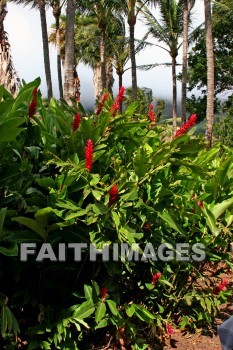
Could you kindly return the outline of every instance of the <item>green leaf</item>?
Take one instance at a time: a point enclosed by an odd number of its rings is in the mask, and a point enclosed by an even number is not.
[[[99,301],[97,305],[95,315],[95,319],[96,323],[99,323],[104,316],[105,316],[106,310],[106,306],[104,302],[103,301]]]
[[[156,319],[156,317],[149,311],[144,307],[140,305],[135,304],[135,309],[137,309],[141,311],[144,315],[150,319]]]
[[[117,308],[116,303],[112,300],[106,300],[107,303],[109,307],[111,312],[113,313],[111,314],[118,315],[119,312]]]
[[[98,329],[106,327],[108,324],[108,319],[103,319],[97,324],[99,325],[95,326],[95,330]]]
[[[21,129],[17,127],[21,125],[25,122],[26,119],[21,117],[19,118],[12,118],[8,120],[4,121],[4,123],[0,124],[0,141],[1,143],[15,140],[22,130],[23,129]]]
[[[88,285],[85,284],[84,287],[84,293],[87,300],[88,301],[91,303],[93,303],[92,294],[92,287]]]
[[[126,312],[126,313],[128,317],[132,317],[134,315],[135,311],[135,309],[134,304],[133,304],[128,307],[127,305]]]
[[[215,219],[218,219],[232,204],[233,206],[233,198],[228,198],[230,199],[224,200],[224,201],[220,203],[215,205],[211,210],[212,214],[214,215]]]
[[[83,306],[77,307],[79,308],[75,310],[73,316],[74,317],[79,319],[83,319],[88,317],[95,311],[95,307],[91,305],[90,306],[86,306],[82,307]]]
[[[213,214],[209,209],[205,207],[202,211],[206,218],[206,223],[210,229],[213,234],[217,235],[218,231],[217,230],[216,224],[216,220]]]
[[[158,213],[159,217],[167,223],[169,227],[170,227],[176,231],[184,235],[186,234],[185,232],[175,219],[170,215],[166,209],[165,209],[163,213]]]
[[[2,233],[3,227],[4,222],[6,213],[7,212],[7,208],[2,208],[0,211],[0,241],[3,235]]]
[[[74,219],[78,217],[85,216],[87,214],[88,210],[86,209],[84,209],[78,208],[78,211],[75,213],[68,214],[65,218],[66,220],[70,220]]]
[[[17,256],[18,254],[18,247],[16,243],[15,242],[11,242],[5,241],[0,243],[0,253],[1,253],[6,256]]]
[[[31,229],[35,232],[37,233],[45,240],[47,236],[47,234],[46,230],[42,227],[41,226],[37,221],[30,218],[22,217],[14,217],[16,218],[12,218],[12,221],[18,222],[18,223],[23,225]]]
[[[118,231],[118,228],[120,224],[120,218],[117,212],[113,211],[111,211],[111,215],[115,225],[115,226]]]
[[[92,193],[96,200],[99,201],[100,201],[102,196],[102,192],[101,191],[93,190],[92,189]]]

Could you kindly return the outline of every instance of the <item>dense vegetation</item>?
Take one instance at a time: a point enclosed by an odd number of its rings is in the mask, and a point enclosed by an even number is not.
[[[38,91],[39,79],[22,88],[15,99],[1,86],[0,173],[1,198],[0,202],[1,330],[0,344],[2,349],[91,349],[93,343],[106,344],[110,338],[122,349],[146,349],[156,343],[165,333],[172,334],[175,327],[195,330],[212,323],[220,305],[230,293],[227,289],[227,281],[219,279],[220,270],[216,270],[214,278],[209,279],[205,274],[207,265],[213,266],[223,260],[231,268],[228,249],[232,234],[233,208],[232,180],[233,172],[232,151],[226,147],[216,144],[208,151],[203,136],[193,137],[195,115],[179,130],[173,140],[171,127],[157,124],[153,106],[149,106],[146,114],[137,114],[138,102],[132,102],[120,115],[119,111],[124,95],[123,87],[115,100],[107,92],[102,96],[95,114],[87,115],[80,104],[69,106],[53,99],[45,106]],[[72,243],[93,243],[98,250],[109,245],[113,250],[113,243],[127,243],[134,252],[139,254],[139,261],[132,261],[117,253],[118,259],[89,261],[89,245],[83,249],[81,261],[74,261],[74,253],[70,248],[64,261],[36,260],[39,248],[44,243],[50,243],[57,258],[59,253],[58,245]],[[206,261],[179,260],[176,243],[201,244],[205,245]],[[174,257],[168,261],[156,260],[153,254],[143,262],[143,250],[149,242],[156,250],[161,243],[169,243],[167,254],[173,252]],[[20,261],[20,245],[22,243],[37,243],[37,253],[30,255],[27,261]]]

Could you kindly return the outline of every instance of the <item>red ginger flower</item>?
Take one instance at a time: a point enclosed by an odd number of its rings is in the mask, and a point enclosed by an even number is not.
[[[217,295],[221,292],[220,291],[226,290],[227,288],[228,283],[229,283],[227,279],[223,279],[222,282],[213,289],[213,294]]]
[[[153,104],[151,104],[150,103],[149,108],[148,116],[151,122],[154,123],[155,121],[155,113],[153,108],[154,108]]]
[[[106,298],[106,294],[108,293],[108,289],[105,287],[101,289],[100,292],[101,299],[103,302]]]
[[[187,132],[187,130],[191,128],[196,122],[197,121],[197,117],[196,114],[192,114],[194,115],[191,115],[188,121],[181,125],[180,129],[178,130],[177,131],[175,135],[174,134],[174,138],[176,138]]]
[[[170,324],[166,324],[167,333],[170,335],[171,335],[175,332],[173,328]]]
[[[75,132],[79,127],[81,122],[81,118],[79,114],[80,113],[76,113],[73,120],[73,132]]]
[[[160,278],[162,274],[159,272],[155,274],[152,274],[152,279],[151,283],[155,285]]]
[[[102,97],[102,98],[99,104],[98,108],[96,112],[96,115],[99,115],[100,114],[105,102],[107,99],[109,95],[109,93],[105,93]]]
[[[89,172],[91,171],[93,162],[93,149],[94,151],[92,140],[88,139],[86,144],[85,151],[85,158],[86,162],[85,164],[86,170],[87,168]]]
[[[125,87],[124,89],[123,85],[120,89],[118,94],[110,110],[113,117],[114,117],[119,109],[122,102],[124,98]]]
[[[114,203],[115,203],[118,198],[118,188],[116,184],[115,184],[110,188],[109,193],[109,206],[110,206]]]
[[[34,88],[33,92],[33,96],[31,101],[29,105],[29,118],[33,117],[35,115],[37,106],[37,88]]]

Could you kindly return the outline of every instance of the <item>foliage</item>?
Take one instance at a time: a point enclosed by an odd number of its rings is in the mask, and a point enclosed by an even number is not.
[[[15,319],[14,326],[10,317],[7,322],[1,318],[1,345],[10,347],[14,341],[9,336],[18,331],[17,320],[20,328],[20,338],[28,342],[28,349],[90,349],[94,339],[104,339],[107,333],[112,335],[115,342],[119,342],[127,348],[144,349],[156,342],[158,336],[166,331],[168,324],[174,324],[178,327],[196,329],[211,323],[220,305],[230,293],[226,290],[221,290],[218,295],[213,293],[220,271],[215,271],[215,277],[211,279],[205,277],[206,264],[215,264],[223,260],[231,267],[227,250],[232,234],[232,212],[233,200],[232,185],[233,169],[232,154],[226,147],[223,153],[218,145],[207,151],[202,137],[194,138],[190,133],[168,141],[166,137],[166,129],[161,125],[152,125],[147,115],[135,113],[138,108],[138,102],[132,102],[121,115],[112,116],[112,97],[108,97],[99,115],[87,115],[80,104],[71,106],[52,100],[46,108],[43,104],[41,97],[37,95],[37,112],[32,118],[28,118],[28,109],[34,90],[40,84],[37,80],[23,87],[15,100],[1,87],[0,185],[2,189],[0,207],[0,243],[1,287],[2,301],[8,299],[8,305]],[[66,253],[68,258],[60,262],[48,260],[36,261],[36,255],[29,255],[28,262],[19,261],[19,243],[37,243],[39,250],[43,243],[51,243],[56,258],[59,253],[58,244],[79,243],[92,243],[98,250],[108,245],[113,253],[113,243],[127,243],[131,249],[128,254],[139,253],[139,261],[131,261],[117,253],[118,260],[103,261],[99,259],[94,262],[89,259],[89,246],[83,249],[80,259],[74,259],[74,251],[70,248]],[[169,261],[156,260],[155,256],[143,261],[143,251],[147,243],[155,247],[166,242],[172,245],[173,254],[178,254],[174,246],[178,243],[203,243],[206,248],[207,261],[177,261],[174,257]],[[94,144],[93,164],[86,169],[85,150],[88,139]],[[78,112],[82,118],[78,128],[73,132],[72,123]]]
[[[215,90],[217,94],[226,90],[231,90],[233,85],[232,79],[233,75],[232,66],[233,68],[232,48],[233,43],[232,32],[232,21],[233,17],[229,15],[229,9],[225,12],[223,7],[224,3],[228,3],[232,12],[232,2],[225,0],[223,1],[215,1],[213,8],[213,21],[212,26],[214,41],[215,63]],[[189,67],[188,73],[189,91],[196,87],[206,94],[207,71],[206,67],[205,38],[204,29],[195,30],[195,35],[193,38],[195,43],[189,55],[188,61]]]
[[[221,117],[216,117],[216,121],[214,127],[214,134],[216,139],[223,145],[225,145],[232,148],[233,146],[233,137],[232,133],[233,123],[233,116],[232,118],[233,112],[233,106],[232,104],[233,100],[233,96],[229,96],[227,101],[224,102],[224,108],[225,116]]]
[[[192,94],[193,95],[189,98],[187,98],[187,110],[190,114],[192,113],[196,113],[198,116],[198,121],[201,121],[205,119],[206,115],[206,107],[207,97],[205,94],[202,96],[196,97],[196,96]],[[216,113],[220,111],[220,100],[216,98],[215,97],[214,106],[214,112]]]

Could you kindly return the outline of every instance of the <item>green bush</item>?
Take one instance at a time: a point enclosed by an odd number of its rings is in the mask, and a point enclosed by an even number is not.
[[[148,344],[152,345],[156,336],[171,331],[171,324],[184,328],[195,329],[212,322],[221,304],[230,293],[222,287],[215,293],[221,271],[217,271],[214,279],[205,278],[206,264],[224,261],[230,266],[228,247],[232,235],[233,207],[232,183],[233,171],[232,153],[226,148],[223,153],[218,145],[207,151],[203,137],[192,137],[192,131],[171,141],[165,141],[166,129],[161,125],[152,125],[147,115],[137,115],[138,102],[130,104],[122,115],[113,116],[114,101],[108,96],[99,115],[87,115],[82,106],[70,106],[53,100],[45,107],[38,92],[36,114],[28,118],[28,112],[32,99],[34,88],[39,86],[39,79],[24,86],[15,100],[1,87],[1,110],[0,185],[2,189],[0,207],[0,252],[2,308],[1,324],[2,344],[8,347],[15,342],[14,334],[20,330],[20,338],[28,342],[28,349],[90,349],[93,339],[103,338],[107,332],[132,349],[146,349]],[[35,254],[30,256],[26,263],[19,260],[19,246],[21,242],[42,244],[50,243],[58,255],[58,243],[92,243],[98,250],[110,245],[112,253],[113,243],[127,243],[134,251],[139,253],[140,261],[130,261],[119,254],[119,261],[89,261],[89,247],[83,250],[81,261],[74,261],[72,249],[68,252],[66,261],[60,262],[45,260],[37,263]],[[149,259],[142,261],[144,247],[148,244],[156,247],[165,242],[170,243],[174,248],[177,243],[202,244],[206,247],[206,261],[165,261]],[[92,143],[94,148],[92,162]]]

